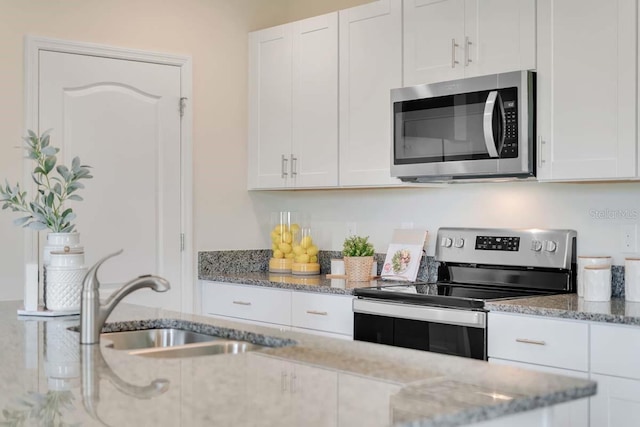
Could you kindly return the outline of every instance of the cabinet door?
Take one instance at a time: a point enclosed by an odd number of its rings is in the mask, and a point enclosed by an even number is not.
[[[627,178],[636,176],[636,83],[637,69],[636,2],[631,0],[594,1],[568,0],[562,1],[538,0],[538,7],[538,158],[538,177],[542,180],[591,180]]]
[[[279,188],[287,185],[292,138],[292,41],[290,24],[249,33],[249,94],[248,185],[249,189],[268,188]]]
[[[464,48],[464,0],[404,0],[404,29],[403,33],[404,39],[403,59],[404,65],[404,86],[411,86],[419,84],[458,79],[464,77],[464,60],[463,56]]]
[[[338,182],[338,16],[337,12],[315,17],[293,23],[293,108],[292,112],[293,140],[290,162],[290,171],[294,186],[298,188],[311,187],[337,186]]]
[[[550,408],[552,412],[554,425],[566,427],[585,427],[589,425],[589,397],[578,400],[555,405]],[[589,379],[588,373],[531,364],[493,358],[489,358],[489,363],[516,367],[535,371],[584,379]]]
[[[291,325],[291,291],[286,290],[272,289],[264,287],[246,286],[204,281],[202,292],[202,314],[207,315],[222,316],[283,325]]]
[[[340,47],[339,68],[340,96],[339,181],[341,186],[392,185],[400,184],[399,180],[390,176],[391,129],[390,90],[402,86],[402,0],[380,0],[375,2],[344,10],[339,12]]]
[[[353,322],[352,296],[329,295],[301,292],[292,292],[292,308],[291,310],[292,326],[302,328],[310,329],[345,335],[349,336],[353,336]]]
[[[465,0],[465,37],[462,48],[465,71],[465,77],[531,69],[535,69],[535,0]]]
[[[598,382],[598,387],[597,394],[590,398],[591,411],[590,426],[605,427],[636,427],[640,419],[640,381],[614,377],[603,375],[592,374],[591,379]]]
[[[293,417],[293,426],[325,427],[332,427],[337,425],[338,407],[338,375],[336,371],[298,363],[290,363],[290,388]],[[318,399],[322,399],[321,404]]]

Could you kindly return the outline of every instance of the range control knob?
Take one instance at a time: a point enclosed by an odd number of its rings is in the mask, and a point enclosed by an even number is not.
[[[557,248],[557,243],[549,240],[550,241],[545,241],[544,246],[544,250],[547,252],[555,252]]]
[[[446,247],[451,247],[452,245],[452,239],[447,237],[443,237],[441,240],[441,246]]]
[[[531,250],[537,252],[541,251],[542,247],[542,242],[538,240],[532,240],[531,245]]]
[[[464,239],[459,237],[460,238],[456,238],[454,242],[454,246],[457,248],[462,248],[464,245]]]

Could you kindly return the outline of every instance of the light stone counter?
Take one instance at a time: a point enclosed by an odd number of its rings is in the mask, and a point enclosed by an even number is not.
[[[632,325],[640,325],[640,302],[633,302],[627,301],[623,298],[612,298],[607,302],[590,302],[578,297],[577,294],[564,294],[548,296],[524,298],[496,301],[487,303],[486,308],[491,311],[505,312],[590,321]]]
[[[359,426],[454,426],[489,420],[509,420],[503,416],[530,414],[550,405],[592,395],[596,388],[595,382],[521,370],[468,359],[360,342],[351,342],[123,304],[115,309],[109,322],[167,318],[202,322],[201,328],[233,328],[297,342],[295,346],[272,348],[236,355],[220,355],[178,359],[147,358],[100,346],[79,346],[77,333],[66,328],[77,324],[79,319],[17,319],[18,302],[0,302],[0,339],[5,343],[0,353],[0,423],[27,419],[24,425],[141,426]]]

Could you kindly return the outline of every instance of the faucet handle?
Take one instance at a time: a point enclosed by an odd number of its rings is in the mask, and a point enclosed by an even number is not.
[[[99,282],[97,277],[97,273],[99,268],[105,261],[122,253],[124,249],[120,249],[119,251],[109,254],[101,259],[94,265],[90,269],[85,276],[83,284],[83,289],[87,289],[90,285],[94,289],[99,289]]]

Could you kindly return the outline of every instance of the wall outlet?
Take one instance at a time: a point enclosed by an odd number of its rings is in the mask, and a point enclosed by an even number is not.
[[[622,252],[631,253],[637,252],[637,225],[635,224],[621,226],[621,240]]]
[[[354,222],[350,222],[348,223],[347,224],[347,236],[353,236],[357,234],[357,224]]]

